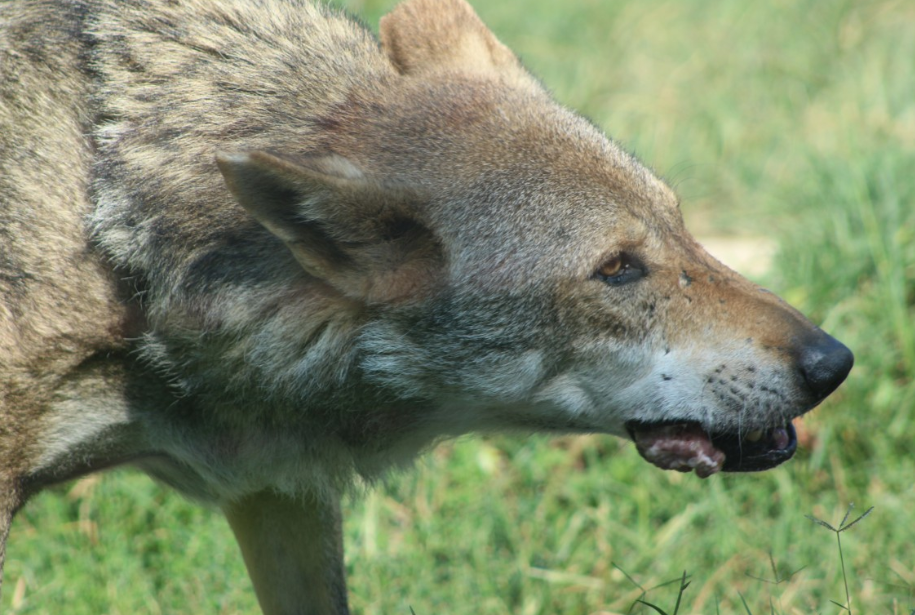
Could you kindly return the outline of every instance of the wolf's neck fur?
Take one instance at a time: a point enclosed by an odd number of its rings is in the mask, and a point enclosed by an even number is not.
[[[316,127],[330,109],[348,99],[355,87],[379,86],[392,70],[371,34],[352,20],[323,5],[266,1],[223,6],[208,2],[174,16],[168,3],[89,1],[95,6],[83,26],[93,48],[87,64],[96,76],[97,153],[93,186],[97,208],[92,218],[93,237],[122,274],[133,279],[149,322],[141,353],[155,368],[169,377],[182,395],[193,395],[215,408],[232,408],[228,400],[273,403],[286,398],[290,413],[342,401],[335,398],[353,389],[356,354],[352,338],[363,317],[362,307],[343,300],[321,282],[308,277],[282,245],[235,204],[213,160],[218,150],[276,149],[293,153],[323,147]],[[260,413],[251,406],[242,414],[228,409],[227,421],[248,421]],[[230,383],[226,390],[210,390],[206,382]],[[271,411],[280,421],[289,413]],[[296,395],[291,386],[309,393]]]

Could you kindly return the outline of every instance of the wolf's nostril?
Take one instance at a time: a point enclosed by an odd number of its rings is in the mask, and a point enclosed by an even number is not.
[[[854,362],[854,357],[851,351],[843,344],[825,333],[819,332],[818,339],[804,346],[800,353],[798,364],[805,381],[820,401],[828,396],[844,381],[851,369]]]

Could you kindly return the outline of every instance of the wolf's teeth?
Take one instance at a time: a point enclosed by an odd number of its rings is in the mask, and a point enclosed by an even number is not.
[[[745,439],[750,442],[756,442],[761,439],[763,434],[762,430],[755,430],[748,433]]]

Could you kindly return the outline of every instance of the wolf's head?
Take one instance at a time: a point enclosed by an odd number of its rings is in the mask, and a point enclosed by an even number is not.
[[[316,124],[322,146],[318,151],[220,154],[219,165],[239,203],[285,243],[314,283],[365,308],[359,337],[360,367],[372,384],[387,389],[392,397],[427,400],[433,407],[427,428],[444,434],[483,429],[507,429],[604,432],[632,438],[645,458],[661,467],[708,475],[720,470],[761,470],[789,459],[797,445],[791,421],[817,405],[844,380],[854,361],[851,352],[781,300],[716,261],[687,233],[672,189],[582,118],[557,104],[462,0],[408,0],[381,22],[381,40],[392,70],[386,78],[358,89]]]

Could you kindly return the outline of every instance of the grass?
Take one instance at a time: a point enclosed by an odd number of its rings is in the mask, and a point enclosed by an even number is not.
[[[909,613],[915,609],[915,455],[915,89],[915,5],[906,0],[705,1],[503,0],[477,4],[482,17],[567,104],[583,111],[677,186],[689,226],[701,232],[772,236],[782,248],[764,282],[856,350],[857,364],[844,388],[803,422],[803,449],[791,463],[762,475],[716,476],[706,481],[651,469],[628,444],[609,438],[470,438],[440,446],[422,459],[415,470],[347,505],[348,566],[353,610],[364,615],[500,614],[725,613]],[[189,504],[133,472],[123,471],[81,481],[35,499],[14,523],[1,611],[18,614],[255,613],[255,601],[227,525],[216,513]],[[874,511],[840,538],[841,551],[809,515],[836,527],[851,502]],[[372,24],[393,2],[352,0],[349,4]]]
[[[841,534],[850,529],[869,515],[874,510],[874,506],[868,509],[854,520],[848,523],[848,519],[853,509],[853,504],[850,504],[848,510],[840,523],[835,527],[827,522],[808,515],[807,518],[821,526],[835,533],[837,542],[837,548],[841,565],[843,586],[845,590],[845,600],[844,604],[832,600],[833,604],[846,611],[851,615],[852,613],[852,603],[849,588],[848,577],[847,577],[841,541]]]

